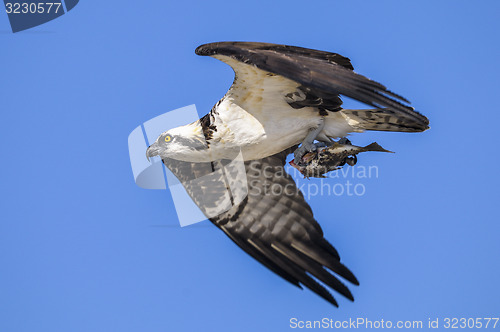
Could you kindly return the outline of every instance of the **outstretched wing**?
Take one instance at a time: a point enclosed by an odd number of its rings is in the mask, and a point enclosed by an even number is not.
[[[237,96],[245,95],[245,90],[249,89],[257,81],[272,80],[273,75],[277,75],[285,79],[278,83],[276,79],[271,85],[279,85],[278,91],[285,94],[285,99],[289,105],[295,108],[308,107],[316,107],[320,110],[338,111],[342,103],[338,95],[344,95],[369,105],[379,108],[388,108],[396,112],[396,116],[409,122],[420,131],[428,128],[428,119],[414,110],[406,99],[390,91],[383,85],[354,72],[349,59],[338,54],[292,46],[253,42],[218,42],[198,46],[195,54],[214,57],[230,65],[236,73],[236,77],[230,92]]]
[[[315,220],[311,209],[293,180],[284,170],[285,160],[291,149],[263,159],[245,162],[245,179],[248,186],[248,195],[239,203],[222,213],[209,219],[243,250],[274,272],[298,287],[305,286],[336,306],[337,302],[327,289],[320,284],[318,280],[353,301],[352,293],[336,276],[342,277],[355,285],[359,284],[354,275],[340,262],[340,258],[336,250],[323,236],[322,229]],[[213,185],[213,179],[206,183],[198,183],[195,189],[188,180],[195,178],[203,178],[217,168],[211,163],[188,163],[165,158],[163,163],[184,183],[188,183],[186,190],[197,204],[204,204],[206,195],[211,195],[215,198],[210,205],[215,206],[224,200],[221,188]],[[202,211],[207,209],[201,207]]]

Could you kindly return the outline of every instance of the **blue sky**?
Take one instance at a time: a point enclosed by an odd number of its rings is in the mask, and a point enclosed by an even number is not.
[[[288,331],[290,317],[304,320],[364,318],[375,320],[420,320],[453,318],[498,317],[500,304],[499,177],[497,96],[500,86],[498,1],[325,1],[307,2],[161,1],[134,2],[81,0],[71,12],[42,26],[12,35],[6,14],[0,14],[1,139],[0,232],[0,331]],[[381,82],[412,101],[414,106],[430,119],[431,129],[423,134],[367,133],[353,136],[353,143],[364,144],[377,141],[396,155],[369,153],[359,156],[360,165],[377,165],[380,176],[362,181],[367,191],[362,197],[325,195],[309,200],[327,238],[339,251],[343,261],[356,275],[362,285],[352,288],[356,301],[352,303],[337,296],[341,308],[336,309],[311,292],[298,290],[257,263],[208,222],[180,229],[169,192],[139,189],[134,183],[128,155],[127,136],[141,123],[170,110],[192,104],[203,114],[224,94],[232,81],[232,69],[213,59],[195,56],[194,48],[202,43],[225,40],[242,40],[274,42],[333,51],[349,57],[358,72]]]

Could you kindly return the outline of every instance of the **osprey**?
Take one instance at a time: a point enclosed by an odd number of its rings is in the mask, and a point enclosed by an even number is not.
[[[295,165],[302,165],[304,155],[321,147],[333,145],[335,139],[344,137],[350,133],[370,130],[404,132],[421,132],[428,128],[429,120],[409,106],[409,102],[380,84],[354,72],[349,59],[338,54],[293,46],[251,42],[218,42],[198,46],[195,54],[213,57],[231,66],[235,73],[234,82],[225,96],[216,103],[209,113],[196,122],[165,131],[146,151],[146,157],[160,156],[165,164],[181,181],[194,202],[205,212],[208,204],[203,199],[208,195],[222,197],[223,188],[212,185],[213,179],[194,183],[189,181],[212,173],[228,164],[239,151],[244,161],[245,183],[249,190],[244,199],[233,204],[230,209],[215,216],[206,212],[207,218],[241,248],[272,271],[298,287],[305,286],[337,307],[337,301],[320,282],[353,301],[352,294],[338,276],[355,285],[359,284],[353,273],[342,264],[335,248],[325,239],[321,228],[314,218],[311,209],[293,180],[284,170],[285,158],[293,152]],[[374,109],[357,110],[343,109],[340,94],[374,107]],[[267,190],[275,185],[283,189],[279,191]],[[220,183],[228,183],[222,177]],[[211,209],[218,204],[211,203]]]

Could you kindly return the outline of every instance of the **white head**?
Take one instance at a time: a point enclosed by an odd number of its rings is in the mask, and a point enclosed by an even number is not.
[[[205,140],[200,122],[198,121],[187,125],[174,128],[164,132],[160,135],[154,143],[149,146],[146,152],[147,159],[154,156],[159,156],[162,158],[169,158],[184,161],[198,161],[201,155],[205,155],[207,152],[208,146]]]

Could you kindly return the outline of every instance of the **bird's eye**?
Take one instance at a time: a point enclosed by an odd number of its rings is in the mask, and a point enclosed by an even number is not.
[[[165,136],[165,140],[164,138],[165,142],[169,143],[167,142],[169,142],[173,139],[172,138],[170,135]]]

